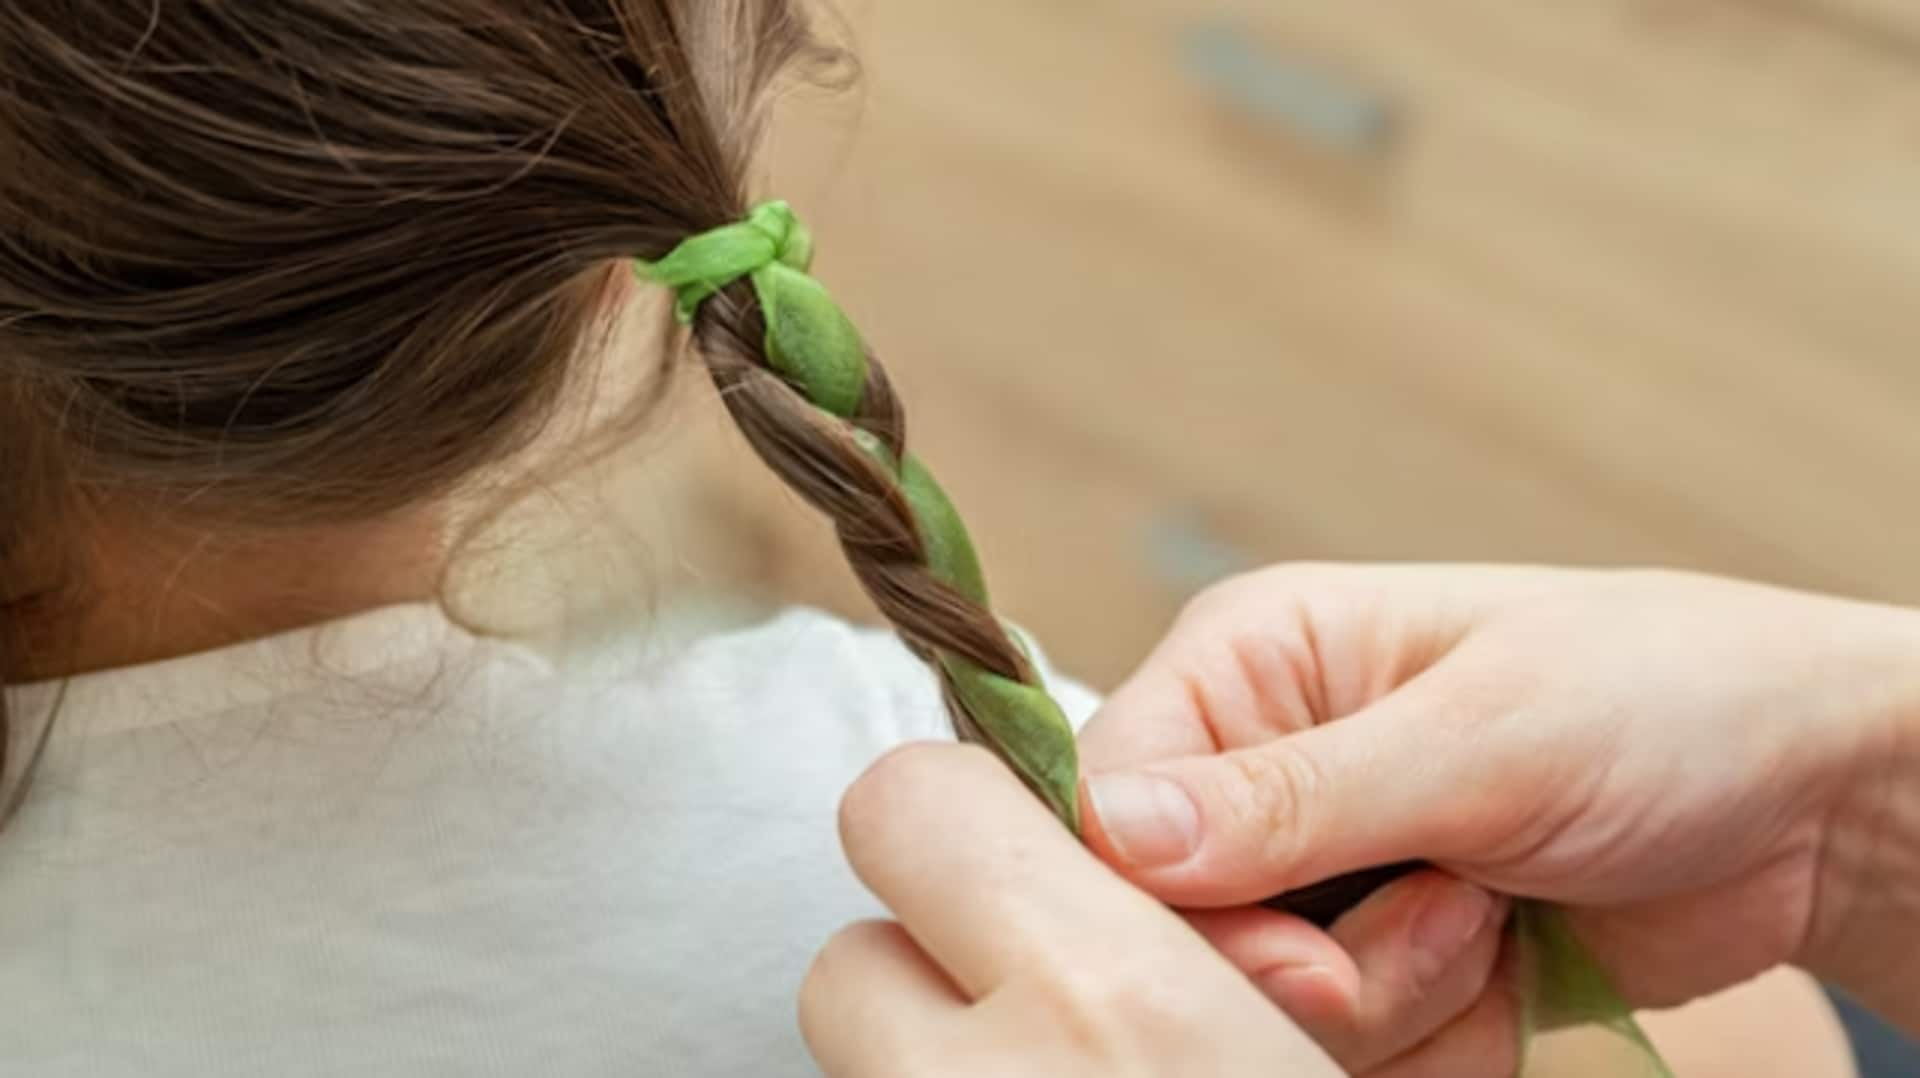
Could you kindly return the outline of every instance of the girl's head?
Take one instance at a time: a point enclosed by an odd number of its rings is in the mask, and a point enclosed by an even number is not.
[[[71,544],[79,523],[109,506],[117,517],[242,532],[377,520],[439,499],[536,433],[581,359],[597,355],[628,261],[658,258],[687,237],[737,220],[746,209],[749,162],[768,93],[800,63],[835,59],[812,41],[797,0],[273,0],[269,3],[13,0],[0,15],[0,641],[0,659],[60,644],[40,631],[58,608],[111,603]],[[876,464],[767,370],[751,289],[740,286],[705,306],[696,336],[734,414],[764,457],[851,533],[856,558],[915,545],[909,520]],[[898,417],[883,379],[875,379],[861,422],[898,440]],[[901,590],[883,566],[865,565],[870,585]]]
[[[114,2],[88,5],[21,0],[0,17],[0,354],[9,488],[28,461],[35,500],[106,497],[263,523],[378,514],[437,495],[518,443],[539,422],[604,310],[609,268],[730,220],[742,210],[748,156],[767,89],[807,46],[804,24],[789,0],[281,0],[266,4]],[[33,540],[57,505],[22,506],[11,492],[7,550]]]

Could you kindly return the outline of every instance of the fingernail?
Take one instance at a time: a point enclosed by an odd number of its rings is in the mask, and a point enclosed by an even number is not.
[[[1135,868],[1161,867],[1184,861],[1198,849],[1200,834],[1198,812],[1187,792],[1174,781],[1151,775],[1120,773],[1093,777],[1088,783],[1088,796],[1100,827],[1122,859]]]
[[[1493,896],[1481,888],[1462,883],[1438,888],[1416,916],[1411,932],[1413,973],[1424,982],[1434,980],[1459,958],[1490,921],[1494,906]]]

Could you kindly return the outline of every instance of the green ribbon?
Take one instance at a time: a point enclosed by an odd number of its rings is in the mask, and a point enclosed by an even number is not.
[[[1533,1059],[1538,1033],[1588,1026],[1612,1034],[1612,1049],[1603,1059],[1581,1043],[1581,1073],[1595,1073],[1594,1063],[1602,1061],[1617,1078],[1675,1078],[1671,1071],[1601,967],[1575,935],[1564,911],[1550,904],[1536,901],[1516,902],[1511,927],[1521,979],[1519,996],[1522,1010],[1519,1032],[1523,1073],[1531,1074],[1538,1060]]]
[[[997,675],[957,656],[943,653],[938,660],[961,704],[985,741],[1077,836],[1080,832],[1077,741],[1072,726],[1035,671],[1032,685]],[[937,578],[982,607],[991,609],[984,574],[970,536],[953,503],[919,460],[910,453],[899,461],[879,439],[861,430],[854,435],[861,446],[896,475],[923,537],[930,569]],[[1009,631],[1009,638],[1026,650],[1018,635]]]
[[[858,332],[821,284],[809,275],[813,251],[812,236],[785,202],[776,201],[759,204],[746,220],[689,239],[658,262],[636,264],[642,278],[672,289],[677,294],[676,313],[682,324],[691,324],[702,304],[736,281],[750,277],[767,322],[766,353],[775,370],[795,383],[813,404],[841,418],[852,418],[861,404],[868,377],[867,353]]]
[[[766,320],[765,352],[771,367],[817,407],[850,422],[857,417],[870,376],[867,349],[856,328],[824,287],[810,276],[813,238],[784,201],[757,205],[745,220],[689,239],[657,262],[637,262],[640,277],[674,290],[679,321],[691,325],[702,305],[735,282],[750,278]],[[1523,975],[1522,1055],[1530,1053],[1534,1032],[1566,1025],[1593,1025],[1614,1032],[1632,1056],[1619,1073],[1649,1078],[1672,1076],[1595,960],[1573,935],[1560,911],[1543,903],[1518,903],[1512,929]],[[1080,834],[1077,746],[1072,726],[1035,672],[1031,684],[1000,676],[956,655],[944,652],[934,656],[979,739],[1003,759],[1076,835]],[[985,575],[965,525],[951,500],[915,456],[898,457],[882,440],[856,427],[855,442],[894,476],[913,514],[934,577],[983,608],[991,609]],[[1017,633],[1008,636],[1025,650]]]

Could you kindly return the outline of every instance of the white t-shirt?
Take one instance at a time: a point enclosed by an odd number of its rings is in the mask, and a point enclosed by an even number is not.
[[[794,1025],[794,994],[815,949],[840,925],[879,910],[846,868],[835,837],[835,807],[846,785],[888,747],[949,735],[932,675],[890,637],[807,612],[638,658],[618,677],[564,671],[529,649],[468,635],[431,607],[412,605],[196,657],[12,692],[16,713],[29,718],[59,699],[54,734],[22,813],[0,837],[0,1075],[42,1078],[137,1076],[771,1076],[813,1074]],[[1083,689],[1055,685],[1077,722],[1095,705]]]

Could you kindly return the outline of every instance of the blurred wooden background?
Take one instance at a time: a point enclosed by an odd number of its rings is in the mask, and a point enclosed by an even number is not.
[[[821,268],[898,377],[915,421],[914,439],[973,521],[1003,608],[1032,628],[1067,668],[1102,685],[1123,676],[1199,582],[1237,566],[1281,559],[1481,559],[1682,565],[1917,602],[1920,595],[1920,7],[1905,0],[1403,0],[883,0],[860,0],[848,13],[866,73],[851,96],[797,95],[780,130],[771,184],[802,206],[822,238]],[[708,401],[682,411],[681,427],[719,455],[724,480],[693,485],[720,528],[694,544],[716,582],[861,611],[817,524],[739,457]],[[1305,66],[1398,111],[1398,143],[1383,153],[1344,152],[1248,112],[1194,72],[1187,35],[1208,24],[1280,67]]]

